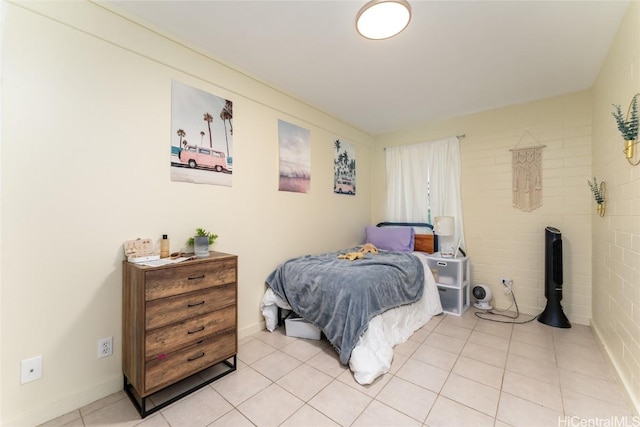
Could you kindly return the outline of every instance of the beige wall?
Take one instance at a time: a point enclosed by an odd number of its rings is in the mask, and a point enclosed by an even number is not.
[[[640,3],[636,1],[631,3],[593,89],[593,175],[606,182],[607,211],[603,219],[592,214],[593,278],[593,299],[592,324],[603,343],[624,385],[632,394],[636,411],[640,412],[640,166],[630,166],[622,154],[623,143],[611,113],[613,109],[612,104],[621,104],[625,113],[634,94],[640,93]]]
[[[482,283],[490,286],[494,292],[494,302],[499,308],[506,309],[512,301],[502,291],[501,277],[513,279],[513,288],[521,313],[538,314],[545,307],[544,286],[544,228],[551,225],[561,230],[563,238],[564,272],[564,310],[571,322],[588,325],[591,308],[591,218],[592,206],[587,181],[591,173],[591,115],[589,91],[573,94],[422,125],[405,131],[377,137],[373,162],[375,167],[384,167],[384,147],[428,141],[449,136],[466,134],[460,145],[462,169],[461,184],[465,234],[471,265],[472,283]],[[512,170],[510,148],[544,144],[542,169],[543,200],[542,207],[531,212],[524,212],[512,206]],[[385,194],[375,192],[373,210],[374,220],[384,218]],[[375,188],[384,188],[384,175],[374,178]]]
[[[40,423],[121,389],[121,266],[124,241],[139,237],[158,239],[167,232],[174,251],[181,249],[196,227],[206,227],[220,236],[213,249],[239,255],[239,327],[241,337],[262,328],[258,307],[267,274],[280,262],[303,253],[337,249],[360,243],[370,218],[371,198],[370,165],[372,138],[343,123],[196,52],[172,42],[94,4],[77,2],[27,2],[16,5],[4,2],[1,171],[1,229],[1,425],[30,425]],[[169,177],[170,111],[172,78],[234,102],[234,186],[228,187],[171,182]],[[277,119],[285,120],[310,130],[312,161],[311,191],[307,194],[278,192]],[[354,197],[333,195],[333,142],[338,137],[356,145],[358,194]],[[43,379],[20,386],[20,360],[43,354]],[[97,360],[97,339],[114,336],[114,357]]]

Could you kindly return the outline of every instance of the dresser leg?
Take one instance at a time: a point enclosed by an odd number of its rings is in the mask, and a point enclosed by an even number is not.
[[[139,413],[141,418],[145,418],[149,414],[155,411],[146,412],[146,397],[140,397],[136,396],[135,391],[133,388],[132,384],[129,383],[126,375],[123,375],[123,389],[130,399]]]
[[[143,420],[148,415],[164,408],[188,395],[213,382],[237,370],[237,354],[232,357],[233,361],[232,364],[227,358],[221,362],[229,368],[214,377],[202,382],[172,398],[156,405],[148,410],[146,408],[146,401],[148,397],[153,396],[141,397],[139,396],[125,375],[123,375],[123,388]]]
[[[227,374],[236,370],[237,366],[237,355],[234,355],[233,358],[233,363],[231,363],[227,360],[224,360],[223,363],[229,367],[232,368],[230,371],[226,372],[220,376],[228,375]]]

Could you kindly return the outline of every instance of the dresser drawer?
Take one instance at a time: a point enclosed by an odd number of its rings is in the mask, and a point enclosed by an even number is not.
[[[236,338],[235,331],[231,331],[211,338],[201,343],[199,343],[176,352],[168,354],[164,357],[147,362],[145,376],[145,390],[147,395],[180,380],[214,364],[233,356],[236,352]]]
[[[145,330],[151,330],[208,313],[226,306],[235,305],[236,301],[236,295],[235,284],[232,283],[175,296],[146,302],[145,325]]]
[[[213,263],[199,263],[171,268],[158,269],[147,272],[146,277],[145,300],[148,301],[226,284],[236,282],[236,263],[235,259],[227,259]]]
[[[222,331],[235,329],[236,310],[234,305],[220,310],[182,322],[165,327],[156,329],[147,333],[145,341],[145,353],[146,359],[157,358],[182,348],[196,343]]]

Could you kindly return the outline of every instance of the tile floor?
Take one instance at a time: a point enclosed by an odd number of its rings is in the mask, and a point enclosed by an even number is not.
[[[571,329],[554,328],[535,321],[519,325],[496,323],[478,319],[471,308],[461,317],[446,315],[436,316],[405,343],[396,347],[392,370],[367,387],[357,384],[349,370],[339,364],[336,354],[325,341],[298,339],[286,336],[281,329],[273,333],[262,331],[239,342],[238,370],[142,420],[125,394],[120,392],[44,424],[48,426],[213,426],[547,426],[612,425],[637,426],[640,419],[634,417],[589,328],[575,324]]]

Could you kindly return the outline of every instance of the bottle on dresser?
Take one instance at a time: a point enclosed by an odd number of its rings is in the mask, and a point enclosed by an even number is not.
[[[160,257],[162,258],[166,258],[170,256],[170,242],[168,238],[168,235],[164,234],[163,236],[162,234],[162,239],[160,245]]]

